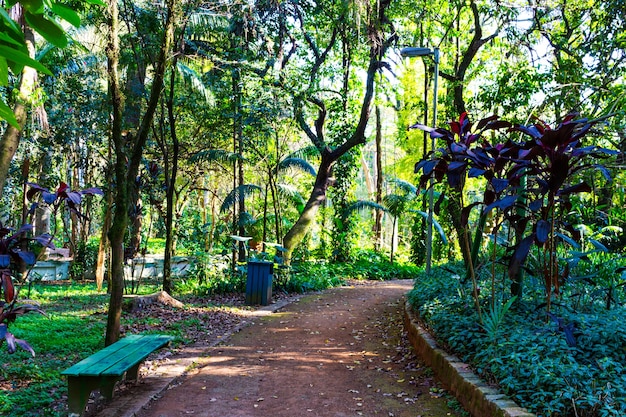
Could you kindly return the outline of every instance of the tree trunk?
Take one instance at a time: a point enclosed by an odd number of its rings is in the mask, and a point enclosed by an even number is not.
[[[170,133],[172,141],[172,165],[170,175],[167,179],[166,196],[167,203],[165,224],[166,230],[166,238],[164,258],[163,283],[163,292],[172,293],[171,263],[174,252],[174,228],[173,221],[176,201],[175,196],[176,182],[178,171],[178,161],[180,145],[176,131],[176,122],[174,112],[174,97],[176,66],[176,59],[175,57],[172,68],[170,79],[170,90],[167,105]]]
[[[286,249],[285,256],[285,263],[289,265],[294,248],[302,241],[309,229],[320,207],[326,198],[326,194],[332,166],[335,161],[329,152],[324,152],[322,156],[321,164],[318,170],[314,186],[310,196],[299,218],[285,236],[283,240],[283,245]]]
[[[8,124],[4,133],[0,139],[0,191],[3,189],[7,179],[11,162],[19,146],[21,133],[26,122],[28,110],[27,105],[30,101],[36,85],[37,79],[37,73],[35,69],[25,66],[22,70],[19,89],[13,111],[20,129]],[[24,26],[24,38],[28,53],[31,58],[35,59],[35,46],[34,33],[28,26]],[[14,7],[21,7],[19,4]]]
[[[111,245],[111,272],[110,299],[108,311],[105,344],[107,346],[119,340],[122,308],[124,268],[124,253],[123,244],[127,220],[128,198],[124,144],[124,139],[122,135],[122,120],[123,98],[121,91],[118,71],[119,55],[119,15],[118,4],[116,0],[108,0],[108,11],[110,20],[109,39],[106,51],[107,55],[107,73],[112,106],[111,142],[115,151],[115,161],[114,168],[116,184],[114,215],[109,233],[109,238]]]
[[[112,247],[111,264],[112,275],[105,344],[109,345],[119,340],[124,278],[124,250],[123,245],[126,228],[128,224],[129,184],[136,178],[141,160],[143,149],[148,137],[161,92],[174,32],[174,6],[178,3],[174,0],[167,0],[166,5],[167,13],[162,44],[154,66],[151,90],[142,122],[136,135],[130,135],[126,138],[122,137],[122,110],[123,104],[118,72],[119,54],[119,12],[116,0],[110,0],[108,6],[110,21],[110,37],[107,49],[109,90],[113,109],[111,137],[114,145],[115,157],[115,211],[109,236]],[[126,150],[131,150],[127,156]]]
[[[382,126],[381,115],[379,106],[376,106],[376,144],[376,179],[375,202],[380,205],[382,204],[383,174],[382,161]],[[383,211],[377,209],[375,212],[374,239],[374,249],[377,253],[382,249],[382,227]]]
[[[109,252],[110,244],[108,237],[109,229],[111,228],[113,200],[113,192],[111,187],[107,187],[105,192],[106,196],[106,202],[103,223],[96,264],[95,277],[98,292],[102,290],[104,280],[106,259]],[[107,184],[111,184],[112,172],[111,174],[112,167],[109,161],[106,170],[106,180]],[[108,160],[111,161],[111,145],[110,143],[108,153]],[[108,286],[107,291],[110,291],[110,286]],[[110,283],[110,279],[106,281]],[[111,271],[109,269],[109,276]]]

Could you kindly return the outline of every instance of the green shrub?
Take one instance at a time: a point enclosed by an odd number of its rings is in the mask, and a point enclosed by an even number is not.
[[[553,305],[553,319],[549,319],[541,305],[537,306],[524,299],[503,314],[496,338],[491,337],[479,323],[470,294],[471,284],[462,282],[456,265],[448,270],[436,268],[430,276],[420,275],[416,281],[415,288],[409,295],[409,301],[441,344],[472,365],[477,373],[487,380],[498,384],[503,391],[523,406],[541,416],[622,416],[626,414],[626,377],[624,367],[626,363],[626,331],[623,327],[624,307],[607,310],[600,304],[587,307],[585,312],[576,312],[562,304]],[[573,329],[574,347],[565,335],[568,328]],[[488,310],[487,296],[483,296],[484,311]]]

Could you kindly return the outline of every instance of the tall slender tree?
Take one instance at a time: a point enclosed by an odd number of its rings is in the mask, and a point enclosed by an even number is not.
[[[325,127],[328,115],[328,109],[323,96],[318,88],[324,75],[323,67],[337,42],[339,31],[337,25],[332,31],[323,50],[313,38],[305,33],[305,40],[314,58],[309,73],[309,90],[296,95],[294,103],[296,118],[300,127],[320,153],[321,159],[312,191],[302,213],[283,239],[283,244],[286,249],[286,261],[289,262],[294,249],[304,238],[314,220],[319,208],[325,200],[328,188],[332,181],[332,169],[336,162],[351,149],[366,142],[365,131],[369,118],[374,95],[374,85],[377,72],[387,65],[383,60],[386,51],[396,40],[396,34],[386,14],[390,1],[384,1],[368,6],[367,21],[367,30],[369,45],[369,54],[366,72],[366,80],[358,114],[352,129],[341,141],[336,139],[337,145],[331,146],[325,135]],[[305,104],[312,105],[317,111],[317,115],[311,127],[304,112]],[[338,21],[347,18],[348,10],[343,9],[337,17]],[[306,31],[304,21],[301,17],[302,29]]]
[[[124,279],[124,240],[128,224],[128,209],[130,201],[129,188],[137,176],[145,144],[150,133],[153,118],[162,93],[165,74],[169,64],[169,56],[171,52],[174,34],[176,12],[179,2],[172,0],[165,1],[165,18],[159,51],[152,73],[152,83],[148,100],[138,132],[123,134],[122,130],[123,110],[123,98],[119,75],[119,10],[117,1],[110,0],[108,4],[109,28],[109,41],[107,49],[109,92],[113,109],[111,136],[114,153],[114,177],[116,186],[114,200],[115,208],[109,235],[112,251],[111,261],[112,277],[105,341],[106,346],[119,340]]]

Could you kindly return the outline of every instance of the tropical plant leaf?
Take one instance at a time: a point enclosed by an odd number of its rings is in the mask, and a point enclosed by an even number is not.
[[[304,208],[305,202],[304,198],[298,190],[296,186],[288,184],[280,183],[277,186],[277,191],[279,196],[283,199],[291,200],[295,204],[297,209],[300,214]]]
[[[206,161],[207,162],[234,163],[234,162],[243,160],[240,154],[231,152],[225,150],[219,149],[211,149],[207,150],[201,151],[195,154],[190,157],[190,162]]]
[[[529,235],[520,241],[516,247],[511,257],[508,268],[508,274],[511,279],[515,279],[518,275],[529,253],[532,244],[535,239],[535,235]]]
[[[303,159],[309,161],[313,161],[319,159],[320,153],[316,146],[310,145],[311,146],[306,146],[298,149],[293,152],[285,157],[284,159],[294,158],[299,159]]]
[[[483,214],[489,213],[492,209],[497,208],[502,209],[500,210],[505,210],[513,206],[518,199],[518,195],[508,195],[498,200],[487,206],[484,210]]]
[[[20,127],[18,122],[11,108],[1,99],[0,100],[0,119],[2,119],[14,127],[19,129]]]
[[[433,217],[432,222],[433,222],[433,226],[437,231],[444,245],[447,245],[448,243],[446,234],[443,228],[439,222]],[[411,210],[409,211],[418,214],[428,220],[428,213],[420,210]]]
[[[394,178],[389,180],[390,183],[394,184],[397,188],[401,189],[404,193],[409,194],[416,195],[417,193],[417,187],[411,183],[407,181],[398,178]]]
[[[230,235],[230,238],[238,242],[247,242],[253,238],[251,237],[245,237],[234,235]]]
[[[609,252],[609,249],[604,245],[600,242],[598,240],[590,238],[589,241],[597,250],[602,252],[607,253]]]
[[[53,75],[47,68],[37,61],[33,59],[27,54],[15,48],[5,45],[0,45],[0,55],[8,58],[7,60],[8,64],[13,63],[16,65],[9,65],[13,71],[17,73],[20,72],[23,67],[26,66],[33,68],[38,71],[44,73],[48,75]]]
[[[494,301],[494,304],[489,309],[483,318],[482,326],[490,340],[493,341],[498,337],[498,331],[507,313],[517,298],[515,295],[504,304],[499,303]]]
[[[51,8],[52,12],[76,28],[80,27],[81,20],[78,14],[72,9],[56,2],[53,2]]]
[[[580,249],[580,246],[575,240],[568,236],[562,233],[558,232],[554,234],[555,235],[571,246],[577,249]]]
[[[306,160],[302,158],[289,157],[284,159],[278,164],[278,168],[282,170],[292,169],[296,169],[309,174],[312,176],[316,176],[317,174],[315,168]]]
[[[64,31],[59,25],[42,14],[25,11],[24,15],[27,23],[45,39],[56,46],[62,48],[66,47],[68,43],[68,40]]]
[[[550,223],[547,221],[542,219],[537,222],[536,231],[537,241],[540,243],[544,243],[548,240],[550,229]]]
[[[390,211],[384,206],[376,203],[372,201],[364,200],[359,200],[352,203],[346,207],[343,211],[341,215],[341,219],[345,222],[348,217],[353,213],[357,211],[361,211],[367,209],[371,209],[380,210],[386,212]]]
[[[239,186],[231,191],[224,200],[220,208],[221,213],[225,212],[238,202],[256,193],[262,193],[262,189],[258,186],[253,184],[245,184]]]
[[[207,104],[214,104],[214,97],[213,93],[203,82],[200,74],[191,68],[184,64],[179,61],[177,65],[177,69],[183,80],[192,87],[194,91],[198,92],[204,99]]]

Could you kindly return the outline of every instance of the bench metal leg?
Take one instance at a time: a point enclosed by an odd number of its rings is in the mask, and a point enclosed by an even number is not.
[[[84,412],[91,392],[99,387],[99,378],[89,377],[76,377],[68,376],[68,406],[70,414],[82,416]]]
[[[123,376],[110,376],[108,377],[100,377],[100,382],[99,386],[101,395],[107,399],[113,398],[113,394],[116,382],[122,379]]]
[[[124,378],[128,381],[138,381],[139,377],[139,370],[141,363],[138,364],[132,367],[126,372],[126,377]]]

